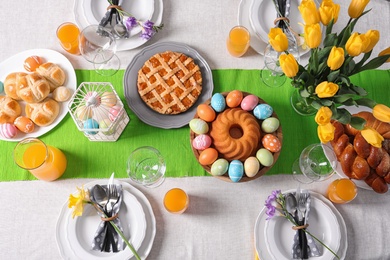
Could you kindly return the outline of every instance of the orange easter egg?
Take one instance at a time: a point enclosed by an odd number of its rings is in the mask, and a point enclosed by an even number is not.
[[[200,118],[207,122],[211,122],[215,119],[216,115],[216,114],[212,107],[206,104],[200,104],[197,108],[197,113],[199,117]]]
[[[233,108],[239,106],[243,98],[243,93],[241,91],[237,90],[234,90],[229,93],[228,94],[226,98],[226,102],[227,106]]]
[[[212,148],[208,148],[204,150],[200,153],[200,154],[198,159],[200,164],[203,165],[210,165],[216,161],[218,157],[218,153],[216,149]]]

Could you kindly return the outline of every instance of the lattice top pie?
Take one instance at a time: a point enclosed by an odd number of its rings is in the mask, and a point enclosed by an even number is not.
[[[138,91],[143,101],[154,110],[162,114],[178,114],[183,112],[190,108],[197,100],[202,90],[202,76],[199,67],[192,58],[180,53],[169,51],[156,54],[149,59],[145,63],[138,73],[138,79],[137,83]]]

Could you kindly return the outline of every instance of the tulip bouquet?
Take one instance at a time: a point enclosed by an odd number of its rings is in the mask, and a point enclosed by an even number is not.
[[[351,0],[348,10],[349,20],[340,33],[332,32],[333,26],[338,20],[340,6],[331,0],[323,0],[318,8],[313,0],[303,0],[298,8],[305,23],[303,32],[304,44],[311,49],[308,65],[303,66],[298,63],[292,54],[287,52],[287,36],[278,28],[272,28],[269,34],[269,41],[273,48],[281,52],[279,59],[279,64],[284,74],[292,79],[291,84],[299,93],[300,105],[313,109],[315,114],[317,110],[316,121],[318,125],[318,136],[323,143],[333,140],[334,128],[330,122],[331,119],[339,121],[344,124],[350,124],[357,129],[363,129],[365,124],[364,119],[352,116],[346,109],[340,107],[340,105],[353,106],[366,106],[372,108],[374,116],[381,121],[390,122],[390,108],[365,97],[367,93],[364,88],[353,84],[350,80],[350,76],[363,71],[377,68],[386,62],[390,62],[390,47],[379,53],[378,57],[369,60],[373,49],[379,40],[381,34],[376,30],[370,30],[364,33],[353,32],[355,26],[359,19],[371,10],[363,11],[370,0]],[[325,29],[325,37],[322,41],[321,22]]]

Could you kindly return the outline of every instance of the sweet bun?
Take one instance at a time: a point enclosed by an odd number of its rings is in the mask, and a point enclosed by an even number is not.
[[[50,62],[40,65],[35,71],[45,78],[48,82],[50,86],[50,92],[52,92],[58,87],[63,85],[66,79],[66,76],[64,71],[56,64]]]
[[[28,103],[35,103],[39,102],[43,100],[49,95],[50,91],[50,87],[46,79],[38,74],[36,73],[31,73],[33,74],[29,74],[25,77],[28,84],[27,86],[24,86],[18,89],[18,94],[20,98]]]
[[[41,126],[46,126],[51,124],[57,117],[59,113],[60,107],[58,103],[54,100],[50,98],[46,98],[45,100],[40,103],[28,103],[25,108],[26,116],[30,118],[36,125]]]
[[[18,102],[7,96],[0,96],[0,123],[10,123],[12,124],[17,117],[21,114],[21,108]]]
[[[21,99],[18,94],[18,89],[23,88],[21,87],[27,86],[27,82],[25,78],[27,74],[23,72],[14,72],[9,74],[6,78],[4,82],[4,90],[5,94],[15,100],[21,100]]]
[[[53,99],[57,101],[58,102],[64,102],[70,99],[70,98],[72,94],[71,90],[69,88],[62,86],[60,86],[55,89],[52,94]]]

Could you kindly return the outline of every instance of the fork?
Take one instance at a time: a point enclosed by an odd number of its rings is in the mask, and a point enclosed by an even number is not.
[[[119,198],[119,193],[116,185],[108,185],[108,201],[106,205],[107,209],[107,211],[110,215],[115,204],[118,202]]]
[[[308,198],[311,195],[306,191],[304,192],[300,192],[298,200],[298,211],[302,214],[300,215],[299,216],[299,225],[305,225],[305,216],[307,208],[306,207],[306,202]],[[302,231],[301,236],[302,242],[301,240],[302,258],[304,259],[308,259],[307,250],[307,240],[306,233],[303,232],[305,231]]]

